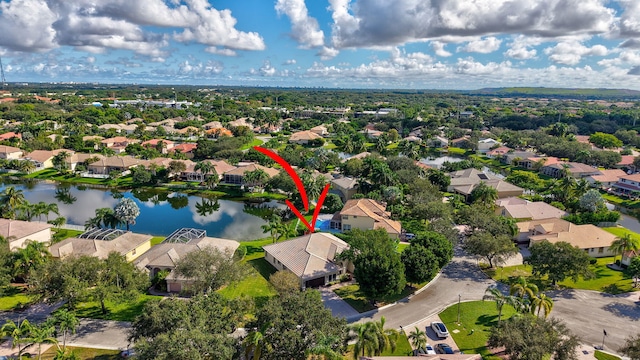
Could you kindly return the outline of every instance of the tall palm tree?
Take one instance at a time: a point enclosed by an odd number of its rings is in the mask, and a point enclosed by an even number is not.
[[[14,255],[14,277],[18,277],[25,279],[29,274],[30,270],[34,269],[45,263],[49,254],[46,243],[28,240],[25,247],[16,251]]]
[[[55,227],[59,229],[60,227],[66,223],[66,218],[61,216],[62,217],[57,217],[54,219],[47,222],[51,224]]]
[[[408,337],[412,344],[415,349],[420,349],[426,347],[427,341],[427,336],[425,332],[421,330],[420,330],[416,325],[415,330],[411,331]]]
[[[26,201],[22,203],[16,209],[20,211],[20,218],[25,220],[28,221],[32,221],[32,220],[37,214],[38,209],[37,208],[37,204],[33,204],[27,201]]]
[[[519,305],[518,310],[521,312],[528,312],[533,305],[533,301],[537,296],[539,291],[537,286],[535,284],[527,282],[527,280],[523,277],[519,277],[516,283],[512,284],[510,288],[510,295],[515,295],[519,300]]]
[[[498,199],[498,193],[496,189],[489,186],[485,182],[481,181],[472,191],[470,195],[473,202],[478,202],[490,207],[494,205],[496,200]]]
[[[52,213],[56,215],[60,215],[59,208],[57,203],[46,203],[43,209],[44,212],[42,213],[45,215],[47,223],[49,220],[49,214]]]
[[[395,352],[396,346],[396,342],[400,333],[394,329],[385,329],[386,318],[382,317],[379,321],[372,321],[357,325],[352,328],[356,332],[357,340],[354,349],[354,357],[357,359],[361,351],[363,356],[366,355],[379,355],[388,348]]]
[[[504,305],[508,304],[510,305],[514,305],[516,301],[514,297],[509,295],[505,295],[496,287],[489,286],[485,291],[485,295],[483,297],[483,301],[488,300],[496,302],[496,306],[498,311],[498,323],[500,323],[501,319],[502,312]]]
[[[246,184],[252,186],[260,187],[269,179],[269,175],[265,171],[261,169],[256,169],[258,170],[249,171],[244,174],[243,181]]]
[[[54,317],[55,322],[63,335],[63,352],[66,351],[66,340],[67,334],[75,334],[77,328],[79,324],[79,320],[74,313],[69,311],[66,309],[62,309],[55,314]]]
[[[0,329],[0,334],[2,337],[7,336],[11,338],[11,349],[18,347],[18,358],[21,359],[22,357],[22,353],[26,347],[22,347],[23,344],[29,344],[28,340],[31,334],[33,327],[30,322],[26,318],[20,322],[16,323],[11,320],[7,320]]]
[[[613,241],[609,247],[612,252],[613,250],[615,254],[623,254],[629,251],[638,251],[640,248],[640,239],[636,238],[637,237],[632,237],[630,233],[625,233],[623,236]],[[614,257],[614,264],[615,262],[615,255]]]
[[[214,168],[210,161],[200,161],[195,165],[194,170],[197,171],[199,170],[202,173],[203,181],[207,179],[207,176],[211,171]]]
[[[261,226],[264,232],[269,232],[271,236],[274,243],[276,243],[279,236],[278,236],[281,231],[282,226],[282,222],[280,217],[274,214],[271,218],[267,224]]]
[[[552,298],[549,297],[542,293],[540,295],[532,299],[531,308],[532,313],[537,309],[536,315],[539,316],[541,310],[544,311],[544,317],[547,318],[553,308],[554,303]]]
[[[53,344],[57,344],[57,339],[53,335],[55,331],[55,327],[51,325],[44,323],[31,328],[30,336],[28,337],[28,341],[32,344],[36,344],[38,348],[38,359],[41,360],[41,345],[46,343]]]
[[[0,204],[3,208],[3,212],[6,212],[11,219],[15,219],[15,211],[19,206],[27,201],[24,195],[23,190],[16,189],[15,187],[7,187],[0,195]]]

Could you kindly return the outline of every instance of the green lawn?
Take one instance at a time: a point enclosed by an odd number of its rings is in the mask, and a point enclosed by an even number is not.
[[[497,324],[498,318],[498,313],[495,302],[491,301],[460,302],[460,326],[457,322],[458,310],[458,304],[453,305],[443,311],[439,315],[441,319],[445,324],[460,350],[466,353],[475,353],[482,354],[485,360],[490,353],[486,346],[490,329]],[[515,314],[515,310],[510,305],[504,305],[502,313],[502,319],[508,318]]]
[[[156,299],[161,299],[164,297],[143,294],[135,301],[116,304],[109,301],[106,302],[107,314],[102,314],[101,308],[99,302],[83,302],[79,303],[76,309],[76,314],[78,317],[121,321],[133,321],[137,315],[141,313],[144,306],[147,302]]]
[[[10,286],[5,288],[3,292],[2,291],[3,296],[0,296],[0,311],[7,311],[22,307],[27,305],[33,302],[33,298],[27,294],[25,290],[18,287]]]
[[[162,242],[166,237],[164,236],[153,236],[151,240],[151,246],[154,246]]]
[[[594,354],[594,357],[599,360],[620,360],[620,357],[606,353],[603,352],[599,350],[596,350]]]
[[[559,283],[560,286],[567,288],[591,290],[614,294],[635,291],[633,287],[633,280],[620,271],[609,269],[606,265],[613,262],[613,257],[606,257],[602,258],[598,258],[596,264],[590,266],[591,270],[596,274],[596,278],[589,280],[579,279],[576,283],[569,279]],[[531,266],[527,265],[516,266],[485,270],[486,273],[494,279],[500,281],[507,282],[520,276],[528,277],[531,276]],[[542,289],[549,287],[550,283],[544,279],[538,280],[532,280]]]
[[[361,313],[376,309],[370,302],[361,291],[358,284],[357,284],[340,287],[333,291],[357,311]],[[381,306],[395,302],[404,298],[411,294],[416,290],[427,284],[425,283],[421,284],[417,284],[415,288],[407,286],[402,292],[393,296],[385,297],[379,301],[378,306]]]
[[[615,195],[606,193],[603,193],[603,198],[609,202],[619,206],[631,209],[635,209],[640,208],[640,200],[635,200],[625,199]]]
[[[75,237],[76,237],[83,233],[84,231],[75,230],[63,229],[58,229],[52,228],[52,243],[56,243],[68,238]]]
[[[409,245],[410,244],[399,243],[397,248],[397,252],[402,253]]]
[[[392,352],[390,348],[382,352],[381,356],[407,356],[412,354],[412,350],[411,346],[407,337],[404,333],[400,333],[400,335],[396,342],[396,350]],[[353,351],[354,345],[349,345],[346,352],[342,359],[349,360],[353,359]]]
[[[67,346],[67,351],[71,350],[77,355],[79,359],[84,360],[102,360],[121,359],[119,355],[120,351],[119,350],[115,350],[97,349],[89,348],[73,347]],[[57,348],[53,345],[51,348],[42,354],[42,360],[51,360],[55,357]]]
[[[607,227],[602,229],[606,231],[617,236],[618,237],[622,237],[626,234],[630,234],[632,238],[636,238],[636,239],[640,240],[640,234],[637,233],[627,229],[623,227]]]
[[[239,149],[242,150],[246,150],[251,148],[255,146],[259,146],[263,144],[263,141],[257,138],[247,144],[245,144]]]

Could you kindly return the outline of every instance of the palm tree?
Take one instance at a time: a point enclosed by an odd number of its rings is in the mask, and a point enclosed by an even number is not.
[[[195,165],[194,170],[196,171],[200,170],[200,173],[201,171],[203,177],[203,181],[208,178],[207,177],[207,173],[208,175],[214,167],[213,166],[210,161],[200,161]]]
[[[37,215],[37,204],[33,204],[27,201],[25,201],[17,207],[17,210],[19,210],[21,214],[20,218],[25,220],[28,221],[32,221],[33,217]]]
[[[7,187],[0,195],[0,203],[3,209],[3,212],[6,212],[11,219],[15,219],[15,211],[19,206],[27,201],[24,195],[23,190],[19,190],[14,187]]]
[[[65,151],[61,151],[61,152],[57,154],[52,158],[52,162],[55,168],[61,171],[65,172],[67,169],[67,165],[66,161],[71,155],[69,152]]]
[[[522,312],[528,312],[533,303],[533,301],[537,296],[539,291],[537,286],[535,284],[527,282],[527,280],[523,277],[519,277],[516,283],[512,284],[510,288],[510,295],[514,295],[520,300],[519,303],[520,305],[519,310]]]
[[[497,287],[490,286],[485,290],[485,294],[483,297],[483,301],[488,300],[496,302],[496,306],[498,311],[498,323],[500,323],[501,319],[502,310],[505,304],[509,304],[512,305],[516,302],[513,296],[503,294]]]
[[[388,348],[395,352],[396,346],[396,342],[399,335],[398,331],[394,329],[385,329],[384,326],[386,321],[383,316],[379,321],[373,321],[355,325],[352,329],[356,332],[357,340],[354,349],[354,358],[357,358],[362,351],[362,356],[367,355],[379,355]]]
[[[495,203],[498,198],[498,192],[496,189],[489,186],[485,182],[481,181],[472,191],[470,195],[473,202],[478,202],[486,205],[487,206],[492,207]]]
[[[249,359],[258,360],[260,359],[263,351],[269,350],[270,346],[265,340],[266,331],[269,329],[269,325],[263,325],[262,329],[253,329],[245,338],[242,343],[245,349],[245,359]],[[251,353],[253,356],[251,357]]]
[[[47,222],[53,225],[57,228],[59,229],[60,227],[66,223],[66,218],[64,217],[58,217],[54,219]]]
[[[544,312],[544,317],[547,318],[553,308],[554,303],[552,298],[549,297],[542,293],[539,296],[532,299],[531,308],[532,313],[537,309],[536,315],[539,316],[542,309]]]
[[[25,247],[16,251],[14,257],[14,277],[26,278],[31,270],[40,266],[45,263],[49,254],[46,243],[28,240]]]
[[[56,215],[60,215],[59,208],[57,203],[44,203],[43,212],[42,214],[44,214],[48,223],[49,219],[49,215],[50,213],[54,213]]]
[[[75,334],[77,328],[79,324],[79,320],[78,319],[73,312],[71,312],[66,309],[62,309],[55,314],[54,317],[55,322],[63,335],[63,352],[66,351],[66,340],[67,334]]]
[[[40,325],[31,327],[30,336],[28,337],[28,341],[33,344],[37,344],[38,350],[38,359],[41,359],[41,345],[45,343],[56,344],[58,342],[55,336],[53,336],[55,331],[55,327],[51,325],[45,323]]]
[[[211,173],[207,178],[205,182],[207,188],[211,189],[215,188],[218,184],[220,180],[219,176],[215,169],[212,166]]]
[[[278,238],[279,238],[279,232],[281,232],[282,224],[281,218],[275,214],[271,217],[271,218],[267,224],[261,226],[261,227],[265,233],[269,232],[273,240],[273,243],[276,243]]]
[[[7,336],[11,338],[11,349],[18,347],[18,359],[22,358],[22,353],[26,347],[25,345],[24,349],[21,345],[24,344],[28,344],[28,340],[31,334],[33,327],[28,320],[24,319],[18,324],[11,320],[7,320],[4,325],[0,329],[0,334],[2,337]]]
[[[614,252],[617,256],[618,253],[622,255],[626,252],[631,251],[636,251],[640,249],[640,239],[636,238],[637,237],[632,237],[630,233],[625,233],[623,236],[613,241],[610,246],[610,250]],[[616,263],[614,255],[614,264]]]
[[[20,161],[18,165],[18,170],[21,172],[26,173],[30,173],[36,169],[36,168],[35,164],[31,161],[25,160],[27,161]]]
[[[415,349],[420,349],[426,347],[427,341],[427,336],[425,332],[421,330],[417,327],[415,327],[415,330],[411,331],[408,337],[412,344]]]
[[[265,171],[261,169],[257,169],[255,170],[246,172],[244,175],[243,180],[244,183],[251,186],[261,187],[263,183],[269,179],[269,175]]]

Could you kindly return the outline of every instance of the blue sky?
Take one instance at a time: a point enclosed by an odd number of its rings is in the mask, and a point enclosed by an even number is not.
[[[8,82],[86,82],[321,87],[364,88],[462,89],[510,86],[583,87],[640,89],[640,0],[220,0],[0,0],[0,53]]]

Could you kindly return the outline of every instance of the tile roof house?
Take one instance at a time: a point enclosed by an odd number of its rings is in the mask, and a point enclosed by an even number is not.
[[[22,139],[22,135],[14,132],[8,132],[6,133],[0,134],[0,141],[8,140],[14,138]]]
[[[130,139],[123,136],[116,137],[104,139],[100,141],[102,147],[110,148],[110,149],[114,150],[116,154],[124,152],[126,147],[130,144],[137,143],[141,140],[134,139]]]
[[[633,167],[633,162],[635,158],[635,156],[631,155],[622,155],[621,157],[621,161],[616,164],[615,167],[619,168],[623,168],[623,167],[627,168],[631,168],[632,167],[635,169],[634,165]]]
[[[288,141],[291,143],[294,143],[302,145],[308,144],[311,141],[318,139],[322,139],[322,136],[321,136],[314,132],[308,130],[306,131],[301,131],[293,133],[290,137]]]
[[[372,154],[371,153],[365,151],[345,158],[341,160],[342,163],[354,159],[363,159],[368,156]]]
[[[158,273],[163,270],[173,271],[178,261],[190,252],[200,250],[206,247],[212,247],[216,248],[222,252],[227,252],[233,255],[240,244],[234,240],[206,237],[191,240],[185,243],[164,242],[154,246],[148,251],[137,258],[134,263],[138,268],[147,270],[152,278]],[[180,292],[187,288],[190,280],[179,276],[172,271],[166,278],[168,292]]]
[[[223,128],[223,126],[221,122],[217,121],[211,121],[211,122],[204,124],[203,127],[205,130],[209,130],[214,129]]]
[[[597,175],[601,173],[598,169],[586,164],[573,162],[560,162],[555,164],[547,165],[543,166],[540,170],[542,174],[556,178],[560,178],[565,170],[565,169],[571,177],[578,179],[586,177],[592,175]]]
[[[188,159],[192,159],[194,156],[194,151],[197,147],[197,143],[182,143],[177,145],[176,145],[170,150],[173,152],[178,152],[184,154],[185,154]]]
[[[36,170],[39,170],[49,168],[53,168],[53,158],[57,155],[62,152],[66,152],[73,156],[74,151],[65,149],[50,150],[52,151],[44,150],[35,150],[32,152],[24,155],[24,159],[33,162],[36,167]]]
[[[166,155],[169,151],[175,147],[175,142],[171,141],[172,140],[160,139],[150,139],[152,140],[148,140],[141,143],[141,146],[146,147],[148,147],[156,149],[159,145],[161,143],[163,144],[161,153]]]
[[[262,165],[250,163],[252,164],[240,165],[234,169],[231,170],[224,173],[224,182],[228,184],[244,185],[244,177],[245,173],[258,170],[262,170],[268,174],[269,178],[276,176],[279,172],[279,170],[262,166]]]
[[[604,257],[613,256],[614,252],[609,249],[610,244],[618,237],[594,225],[589,224],[581,225],[576,225],[565,220],[552,218],[553,219],[545,219],[521,222],[517,223],[518,233],[517,240],[531,245],[545,240],[552,243],[563,242],[567,242],[587,252],[592,257]]]
[[[71,171],[75,171],[78,164],[94,162],[96,160],[104,158],[104,155],[100,154],[76,153],[74,153],[65,160],[67,166]]]
[[[333,179],[329,182],[331,183],[330,193],[338,194],[343,202],[352,199],[353,195],[357,193],[358,189],[358,182],[355,178],[347,177],[342,177],[340,178]]]
[[[152,235],[139,234],[131,232],[125,232],[125,233],[111,240],[105,240],[82,238],[73,237],[54,244],[49,247],[49,251],[53,257],[59,258],[63,258],[67,256],[91,256],[106,259],[111,252],[115,252],[126,257],[126,261],[133,261],[151,248]]]
[[[388,234],[393,238],[399,238],[402,231],[401,223],[391,219],[391,214],[386,209],[386,205],[371,199],[351,199],[346,202],[342,210],[335,214],[331,222],[331,227],[342,231],[346,231],[357,228],[362,230],[385,229]]]
[[[488,186],[497,190],[498,194],[498,198],[515,197],[522,195],[524,191],[524,189],[509,183],[493,175],[485,173],[479,170],[472,168],[449,173],[451,181],[447,191],[458,193],[466,197],[468,197],[476,186],[483,182]]]
[[[49,243],[52,237],[51,230],[52,225],[46,223],[29,221],[15,220],[0,218],[0,236],[4,237],[7,240],[10,251],[24,248],[27,241],[34,241],[42,243]]]
[[[507,164],[513,164],[513,160],[517,158],[520,159],[525,159],[538,156],[535,153],[527,151],[514,151],[512,152],[508,152],[501,158],[501,162]]]
[[[336,261],[334,257],[350,246],[346,242],[329,233],[315,232],[300,237],[274,244],[264,246],[265,259],[278,270],[291,270],[300,280],[300,288],[306,288],[322,286],[329,282],[334,281],[342,274],[349,270],[349,265],[343,262]]]
[[[617,182],[612,185],[612,189],[617,193],[626,195],[630,195],[640,193],[640,173],[634,174],[621,176]]]
[[[310,131],[317,134],[317,135],[324,136],[328,135],[328,130],[324,125],[321,125],[314,127],[309,130]]]
[[[239,119],[229,122],[229,126],[236,127],[244,126],[249,128],[252,132],[254,128],[255,127],[251,124],[250,120],[253,120],[254,119],[244,118],[239,118]]]
[[[495,202],[497,206],[496,213],[503,216],[520,220],[535,220],[551,218],[560,218],[569,214],[568,213],[544,202],[532,202],[516,197],[508,197],[510,198],[499,199]]]
[[[201,182],[205,180],[205,178],[200,170],[195,171],[196,162],[190,162],[187,166],[184,172],[181,173],[180,177],[186,181],[196,181]],[[211,164],[220,179],[224,179],[224,174],[232,170],[236,169],[236,167],[227,163],[226,161],[222,160],[203,160],[203,162],[207,162]]]
[[[0,145],[0,159],[15,160],[16,160],[21,158],[23,154],[23,150],[20,149],[15,147],[3,145]]]
[[[486,152],[486,156],[490,158],[500,158],[513,149],[510,148],[505,146],[502,146],[497,148],[490,150]]]
[[[490,138],[485,138],[487,139],[482,139],[478,141],[477,146],[477,150],[481,153],[486,153],[492,149],[493,147],[501,145],[502,144],[498,141],[494,139]]]
[[[89,173],[92,174],[109,175],[111,171],[117,171],[122,172],[126,171],[135,166],[142,164],[142,161],[131,156],[114,156],[106,157],[102,158],[95,162],[89,164],[88,169]]]
[[[601,174],[597,175],[592,175],[585,177],[585,180],[594,186],[598,184],[602,187],[610,187],[614,184],[618,182],[620,178],[627,175],[623,170],[619,169],[606,169],[604,170],[600,170]]]

